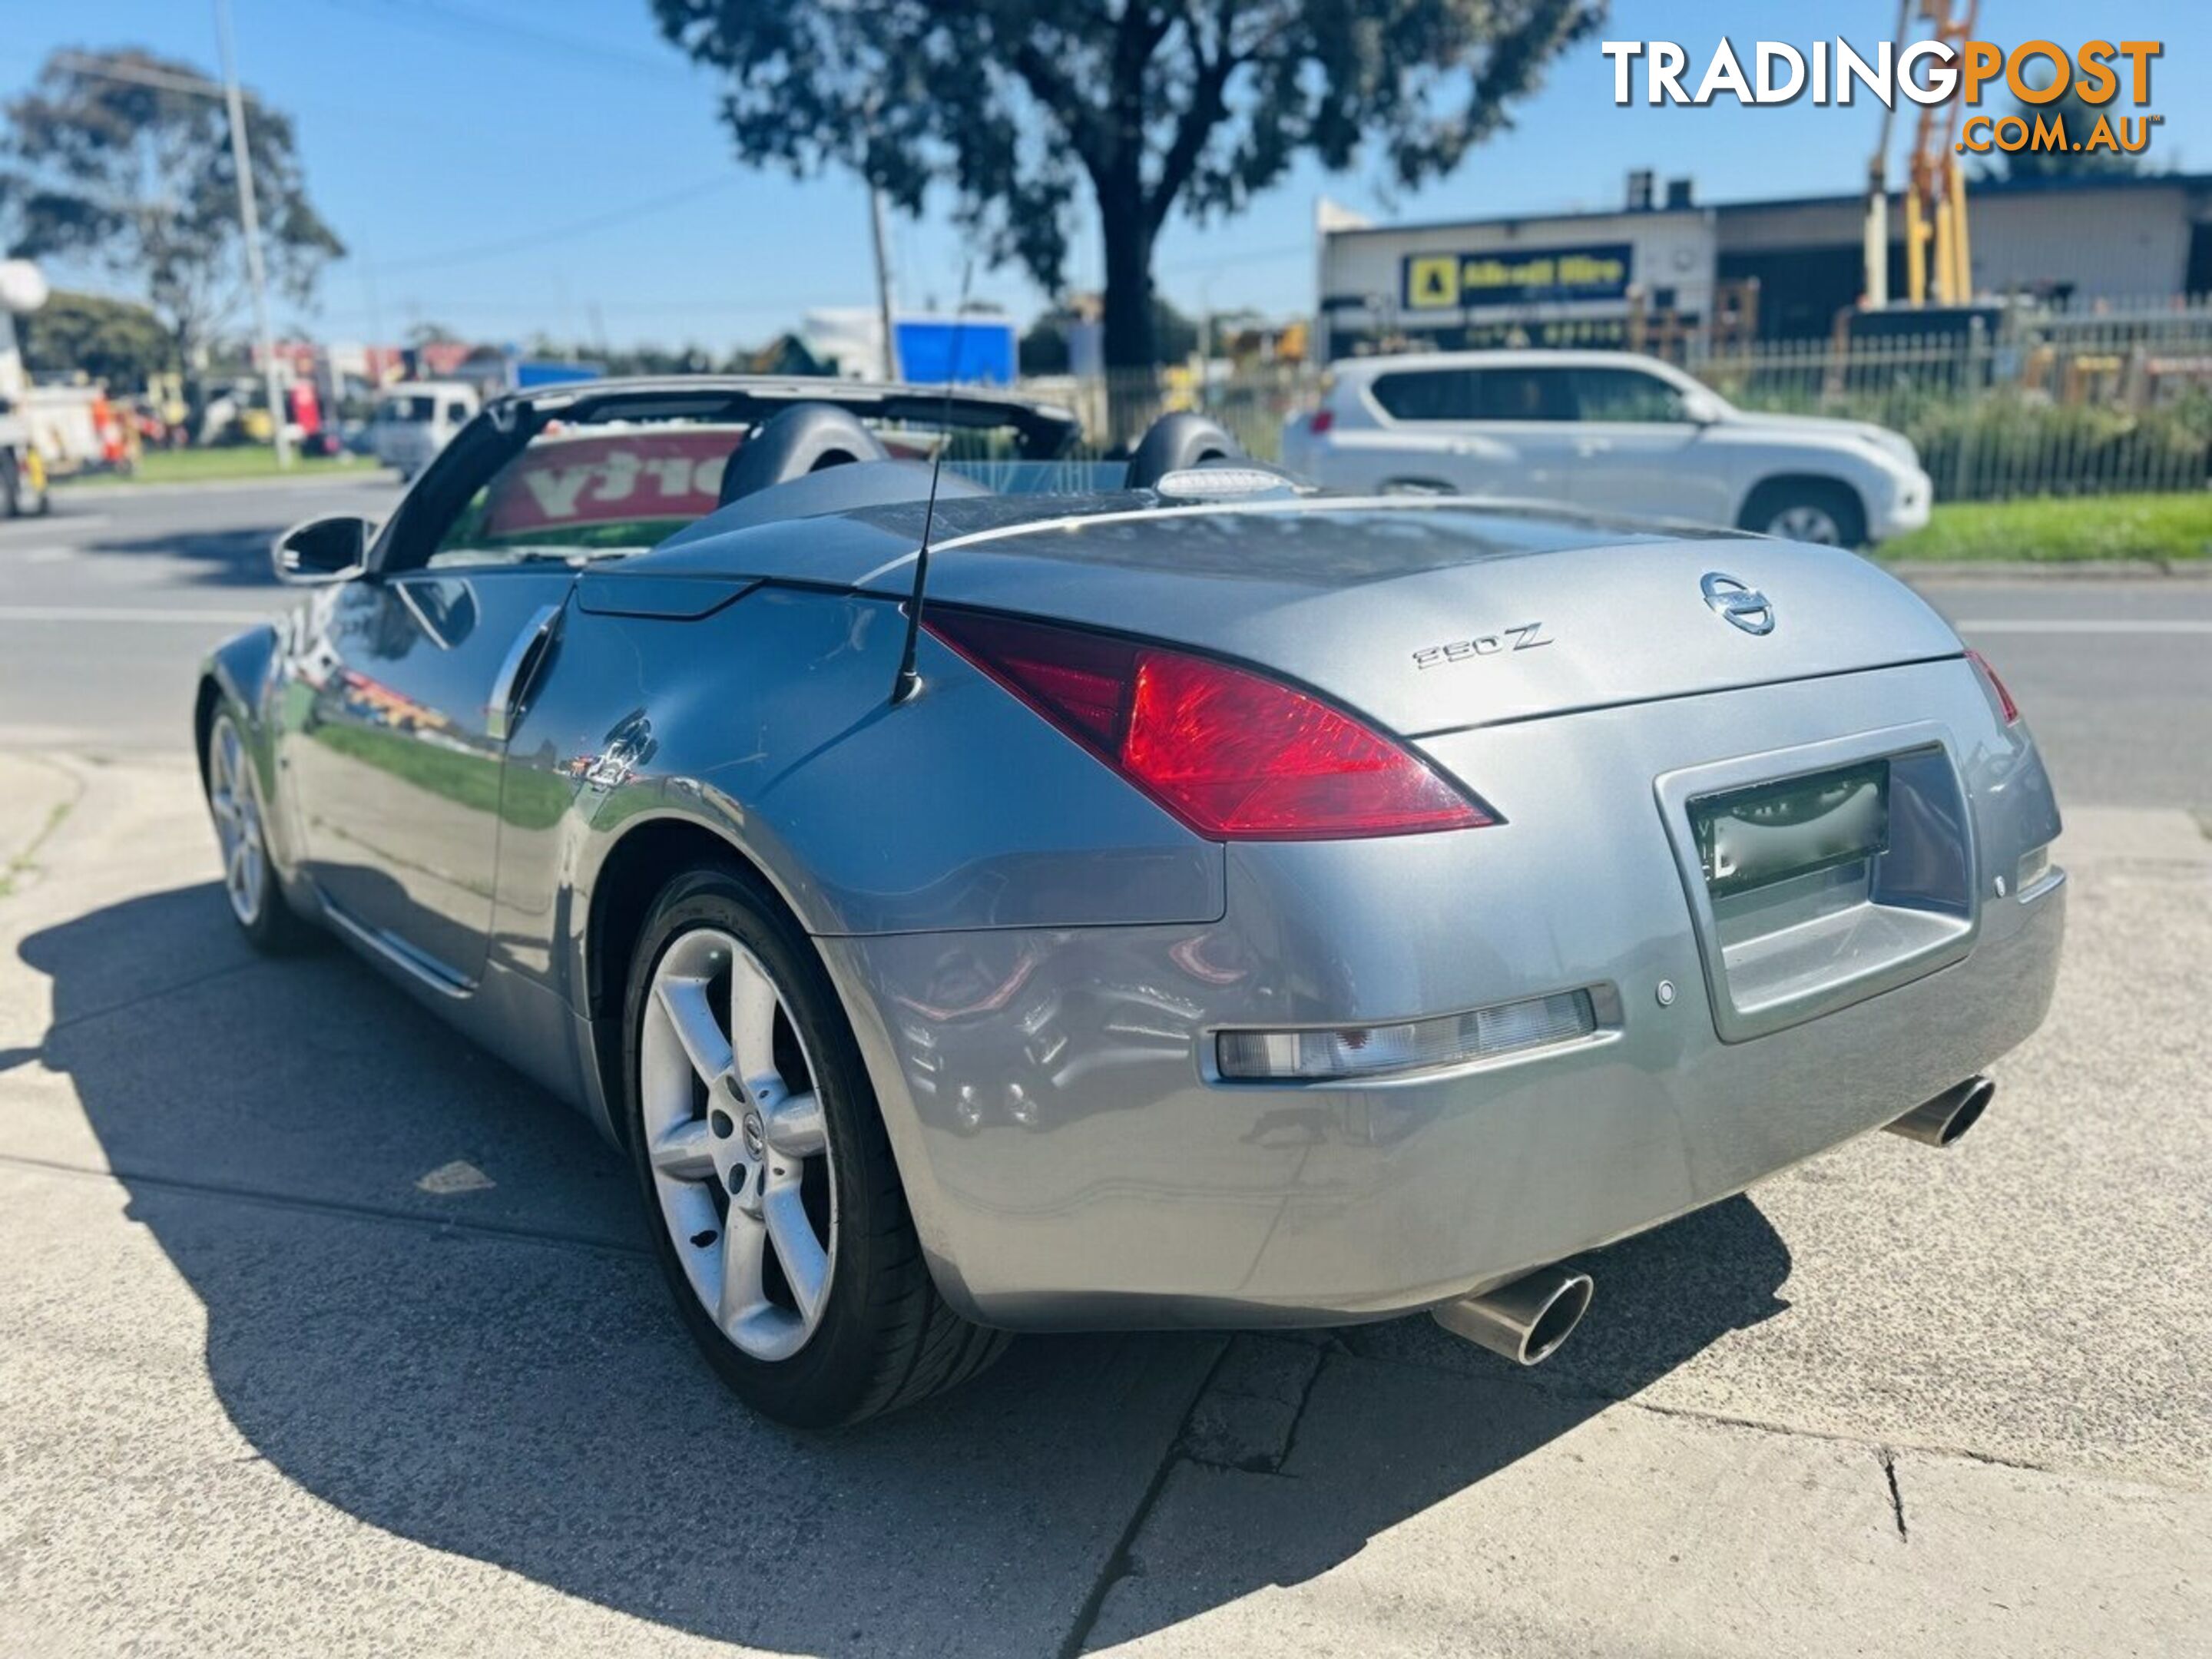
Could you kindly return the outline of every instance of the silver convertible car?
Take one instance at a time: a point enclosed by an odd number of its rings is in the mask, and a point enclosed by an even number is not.
[[[232,911],[261,947],[334,933],[465,1031],[581,1109],[630,1160],[679,1313],[720,1374],[755,1408],[794,1425],[843,1423],[912,1402],[979,1370],[1017,1328],[1342,1324],[1419,1310],[1523,1364],[1556,1348],[1591,1296],[1571,1258],[1703,1206],[1874,1127],[1946,1144],[1988,1103],[1987,1066],[2035,1030],[2050,1001],[2063,923],[2057,813],[2038,750],[2002,684],[1926,604],[1854,554],[1729,532],[1686,533],[1465,497],[1333,497],[1241,459],[1218,428],[1170,416],[1114,467],[1068,460],[1076,423],[1064,410],[985,395],[712,378],[571,386],[495,402],[425,471],[386,524],[323,518],[287,532],[275,551],[304,603],[212,656],[193,713]]]

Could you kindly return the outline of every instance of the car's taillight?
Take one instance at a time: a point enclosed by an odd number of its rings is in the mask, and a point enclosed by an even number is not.
[[[1308,424],[1310,432],[1315,435],[1322,435],[1330,431],[1334,424],[1334,411],[1326,406],[1315,410],[1310,416]]]
[[[1496,814],[1454,787],[1414,754],[1322,700],[1247,669],[1165,647],[1062,627],[972,613],[932,610],[924,622],[929,631],[1202,835],[1219,840],[1304,840],[1366,837],[1478,827],[1498,823]]]
[[[1978,651],[1969,648],[1965,653],[1966,659],[1973,665],[1995,695],[2001,707],[2006,725],[2015,723],[2020,720],[2020,711],[2007,687],[1984,657]]]

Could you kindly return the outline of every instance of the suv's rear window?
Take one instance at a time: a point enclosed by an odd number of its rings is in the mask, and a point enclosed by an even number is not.
[[[1393,419],[1412,422],[1513,422],[1572,420],[1575,415],[1565,371],[1555,368],[1453,368],[1395,371],[1378,375],[1371,388],[1376,402]]]

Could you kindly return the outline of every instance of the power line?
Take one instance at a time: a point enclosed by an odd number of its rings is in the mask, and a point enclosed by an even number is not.
[[[1160,267],[1157,274],[1164,276],[1203,271],[1224,267],[1280,260],[1297,255],[1311,258],[1315,251],[1314,242],[1310,240],[1302,243],[1279,245],[1267,248],[1248,250],[1210,258],[1181,261]]]
[[[605,42],[592,40],[431,0],[321,0],[324,4],[385,21],[395,21],[434,32],[480,39],[493,37],[503,49],[511,50],[518,45],[538,47],[542,54],[551,53],[585,61],[601,70],[611,67],[653,76],[655,79],[693,81],[688,70],[669,61]]]
[[[714,296],[591,301],[594,307],[610,315],[624,316],[712,312],[734,316],[788,314],[825,304],[820,292],[745,300]],[[477,296],[442,298],[409,295],[403,296],[404,303],[424,313],[513,314],[519,307],[517,301]],[[370,319],[368,307],[319,309],[316,314],[325,321],[344,319]],[[841,308],[864,309],[865,299],[855,294]]]
[[[665,194],[587,218],[507,239],[375,265],[380,275],[473,263],[523,251],[646,217],[738,183],[736,177],[726,172]]]

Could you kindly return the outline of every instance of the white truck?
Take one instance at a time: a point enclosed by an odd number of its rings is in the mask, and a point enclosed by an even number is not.
[[[368,431],[368,447],[378,461],[398,471],[404,480],[413,478],[482,407],[477,387],[465,381],[406,381],[390,388],[379,398]]]

